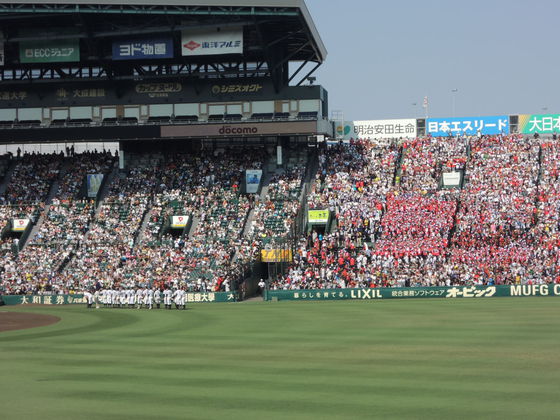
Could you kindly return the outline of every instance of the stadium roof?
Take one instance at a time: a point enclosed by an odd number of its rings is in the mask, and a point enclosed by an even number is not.
[[[182,14],[207,15],[220,14],[224,16],[231,15],[259,16],[268,15],[284,15],[289,16],[295,13],[301,16],[311,36],[317,56],[312,60],[321,63],[326,59],[327,51],[304,0],[237,0],[233,1],[221,0],[166,0],[161,2],[152,0],[135,0],[131,1],[99,0],[95,2],[87,0],[50,0],[39,2],[34,2],[14,0],[0,3],[0,14],[9,12],[16,13],[115,13],[124,14],[128,13],[143,14]]]

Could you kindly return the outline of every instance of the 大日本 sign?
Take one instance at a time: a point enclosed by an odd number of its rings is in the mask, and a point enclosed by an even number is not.
[[[522,114],[524,115],[519,115],[518,128],[519,133],[526,134],[532,134],[536,133],[543,134],[547,134],[560,133],[560,114],[548,114],[542,115]]]
[[[447,118],[431,118],[426,120],[426,133],[436,137],[463,135],[475,135],[480,134],[484,135],[509,134],[509,120],[508,116],[487,116],[485,117]]]
[[[113,60],[153,59],[173,58],[173,43],[171,38],[158,38],[156,39],[128,40],[113,42],[112,49]]]
[[[182,31],[181,46],[182,56],[222,55],[223,54],[243,54],[243,27],[222,28],[217,28],[214,30],[209,29],[197,30],[188,30]]]

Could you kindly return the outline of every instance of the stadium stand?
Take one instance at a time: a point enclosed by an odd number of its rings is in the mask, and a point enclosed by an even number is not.
[[[247,275],[247,265],[258,263],[260,250],[293,234],[298,214],[307,209],[329,209],[333,220],[325,226],[310,226],[296,241],[294,260],[286,271],[277,273],[269,285],[273,289],[303,289],[369,287],[402,287],[420,285],[550,283],[559,281],[557,250],[559,245],[558,222],[560,195],[557,189],[559,144],[553,140],[510,135],[448,138],[444,146],[431,138],[379,143],[362,140],[322,147],[317,157],[317,171],[311,171],[310,154],[300,154],[283,168],[267,170],[270,155],[262,148],[225,148],[188,154],[164,153],[140,153],[129,157],[128,169],[115,172],[116,158],[106,153],[31,155],[6,159],[6,167],[14,166],[0,208],[3,230],[1,246],[2,288],[12,293],[42,292],[53,293],[80,290],[100,280],[107,285],[129,287],[146,283],[185,287],[194,291],[228,291],[238,287]],[[86,175],[100,172],[107,177],[106,196],[88,200],[84,195],[83,184]],[[32,219],[33,233],[20,250],[8,228],[12,219]],[[253,196],[244,192],[244,170],[265,169],[262,191]],[[441,175],[450,170],[465,171],[464,188],[441,189]],[[171,227],[172,216],[187,216],[189,223],[177,230]],[[302,188],[307,176],[311,176],[310,190]]]

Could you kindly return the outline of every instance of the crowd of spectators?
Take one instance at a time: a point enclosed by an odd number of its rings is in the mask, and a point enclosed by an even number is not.
[[[444,139],[431,137],[424,137],[407,141],[403,143],[402,155],[402,160],[400,168],[400,175],[398,179],[403,189],[407,191],[414,191],[423,193],[436,191],[440,185],[442,174],[454,171],[460,171],[464,170],[467,158],[468,138],[464,137],[452,137]]]
[[[48,155],[52,161],[51,165],[59,168],[57,182],[57,187],[50,205],[46,207],[42,201],[38,209],[46,208],[44,212],[35,210],[38,206],[32,205],[27,209],[34,211],[34,216],[21,216],[30,220],[33,226],[40,214],[44,214],[44,219],[39,228],[23,250],[12,250],[4,255],[5,278],[9,278],[12,283],[20,286],[26,283],[32,283],[44,289],[47,285],[50,289],[55,290],[62,287],[60,280],[60,270],[82,241],[92,219],[94,210],[94,202],[83,195],[87,174],[106,174],[114,163],[114,159],[107,153],[87,153],[65,157],[61,155]],[[18,184],[17,179],[13,179],[13,183]]]
[[[292,231],[295,220],[301,206],[301,188],[306,167],[297,165],[287,170],[273,175],[270,180],[263,198],[255,205],[254,216],[250,226],[249,237],[256,239],[265,245],[271,241],[276,240],[281,240],[287,236]]]
[[[319,151],[317,175],[312,179],[307,197],[301,197],[308,166],[297,164],[266,176],[262,194],[251,195],[243,192],[246,169],[263,169],[268,156],[263,149],[224,149],[188,154],[164,154],[143,163],[130,161],[127,170],[117,173],[99,207],[83,194],[86,174],[109,174],[117,161],[107,153],[85,153],[66,157],[59,155],[26,155],[14,161],[14,169],[0,204],[0,221],[4,227],[0,249],[1,287],[12,292],[78,290],[100,281],[109,287],[130,287],[163,284],[195,291],[228,291],[236,288],[248,265],[258,260],[261,249],[286,240],[307,209],[328,210],[328,222],[307,226],[307,232],[295,240],[293,263],[268,284],[273,289],[293,289],[508,284],[559,282],[560,216],[560,143],[556,140],[501,135],[489,136],[411,139],[401,143],[360,140],[326,146]],[[20,253],[14,253],[14,236],[4,232],[14,218],[37,220],[42,213],[41,223]],[[453,171],[462,172],[464,184],[455,189],[441,188],[442,174]],[[190,221],[185,229],[171,229],[171,216],[185,216]],[[50,204],[44,204],[54,180],[59,185]]]
[[[348,287],[467,285],[559,282],[558,264],[560,192],[558,187],[560,147],[555,140],[500,135],[496,136],[433,138],[420,138],[403,143],[401,163],[393,187],[389,181],[386,188],[365,203],[354,198],[360,188],[352,182],[340,185],[334,182],[329,195],[314,193],[309,197],[313,208],[329,207],[337,219],[337,227],[327,234],[314,233],[301,242],[290,270],[270,283],[273,289]],[[322,169],[325,180],[353,179],[352,168],[364,168],[352,156],[360,142],[328,149],[320,160],[332,161],[332,155],[341,157],[347,164],[338,170],[329,167]],[[442,173],[461,170],[467,177],[462,191],[441,189]],[[346,222],[344,208],[354,208],[357,213],[377,208],[378,212],[366,226],[353,218]],[[389,156],[394,152],[388,144],[380,155]],[[369,161],[369,154],[361,152],[362,159]],[[371,180],[372,176],[366,176],[365,187]],[[345,187],[353,193],[342,194]],[[378,147],[372,142],[369,147]],[[378,202],[375,206],[367,203]]]
[[[53,181],[57,178],[60,170],[60,166],[63,160],[63,155],[57,154],[34,154],[25,154],[17,160],[15,167],[11,176],[11,182],[8,184],[4,194],[0,198],[3,204],[23,204],[44,202],[48,194]]]

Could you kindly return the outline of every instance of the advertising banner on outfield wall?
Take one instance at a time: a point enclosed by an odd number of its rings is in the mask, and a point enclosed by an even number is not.
[[[181,45],[182,56],[195,56],[212,55],[235,54],[243,54],[243,27],[228,27],[226,28],[221,28],[194,30],[182,30]]]
[[[413,139],[417,134],[416,119],[394,119],[392,120],[378,120],[356,121],[347,121],[343,123],[337,123],[336,130],[337,138],[343,138],[344,140],[355,139],[367,139],[374,140],[398,138],[408,137]]]
[[[79,41],[77,38],[74,39],[44,40],[24,41],[19,43],[20,59],[20,63],[45,63],[68,62],[76,62],[80,61],[80,52]]]
[[[31,296],[27,295],[13,295],[3,296],[3,299],[6,305],[23,305],[30,304],[53,305],[78,304],[85,304],[86,300],[82,294],[75,294],[73,295],[35,295]]]
[[[173,58],[173,42],[171,38],[166,37],[164,38],[127,40],[119,41],[114,41],[112,45],[112,56],[113,60],[155,59]]]
[[[550,296],[560,297],[560,284],[552,285],[522,285],[500,286],[472,286],[438,287],[389,288],[336,289],[277,291],[271,290],[266,292],[265,301],[274,299],[281,300],[375,300],[397,298],[403,298],[407,299],[414,298],[473,298],[510,297],[527,297]]]
[[[430,118],[426,120],[426,133],[434,137],[445,137],[450,135],[454,136],[459,135],[475,135],[479,134],[486,135],[509,134],[509,116],[487,116],[485,117],[447,118]]]
[[[546,114],[542,115],[528,114],[519,115],[518,126],[518,132],[524,134],[532,134],[536,133],[543,134],[549,134],[560,133],[560,114]]]
[[[84,304],[87,302],[82,294],[76,295],[16,295],[1,296],[6,304],[7,305],[25,305],[29,304],[52,305],[77,304]],[[187,292],[185,298],[187,303],[208,303],[231,302],[235,302],[239,300],[238,292]]]
[[[252,194],[257,193],[260,183],[262,175],[262,170],[246,170],[246,193]]]

